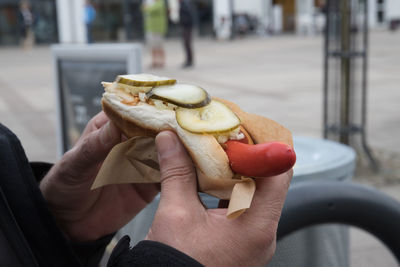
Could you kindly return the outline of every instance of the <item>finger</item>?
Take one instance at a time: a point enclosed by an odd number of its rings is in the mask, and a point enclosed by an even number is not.
[[[94,131],[101,128],[101,127],[109,121],[109,119],[103,111],[101,111],[90,120],[86,126],[81,136],[84,137]]]
[[[193,164],[184,147],[174,132],[164,131],[157,135],[156,140],[161,176],[161,197],[160,204],[164,202],[174,205],[186,206],[187,204],[192,206],[195,205],[201,205],[197,193],[196,176]]]
[[[103,161],[106,157],[114,145],[118,144],[121,139],[121,134],[118,128],[111,122],[108,122],[101,127],[101,128],[94,131],[82,138],[82,139],[69,153],[72,158],[72,162],[74,163],[74,167],[79,171],[87,169],[89,166],[96,165]]]
[[[278,223],[289,186],[293,175],[292,169],[285,173],[275,176],[271,177],[259,178],[256,179],[256,190],[253,199],[251,207],[248,211],[246,215],[256,217],[262,217],[262,221],[266,223],[273,221]]]

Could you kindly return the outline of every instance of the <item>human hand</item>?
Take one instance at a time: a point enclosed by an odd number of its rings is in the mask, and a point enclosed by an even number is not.
[[[104,113],[100,111],[87,125],[82,135],[74,147],[63,156],[61,160],[56,163],[40,183],[40,189],[59,225],[71,240],[78,241],[92,241],[118,230],[144,208],[154,197],[159,192],[155,184],[130,184],[110,185],[94,190],[90,189],[102,163],[113,146],[121,142],[121,132],[108,119]]]
[[[273,177],[256,179],[256,190],[251,207],[237,219],[231,220],[226,218],[226,209],[205,209],[198,197],[196,185],[196,177],[193,165],[184,148],[173,132],[162,132],[156,138],[161,174],[161,199],[152,225],[146,239],[158,241],[171,246],[187,254],[207,266],[259,266],[264,265],[271,259],[276,247],[276,233],[278,223],[285,198],[292,176],[292,171]]]

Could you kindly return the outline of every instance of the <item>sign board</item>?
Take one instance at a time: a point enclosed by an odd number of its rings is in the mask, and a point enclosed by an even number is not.
[[[74,145],[89,120],[101,110],[101,98],[104,90],[101,84],[102,81],[113,81],[117,75],[131,73],[140,73],[142,68],[141,59],[142,50],[141,45],[137,44],[79,44],[75,45],[56,45],[52,46],[55,71],[55,84],[57,99],[58,141],[58,149],[60,156]]]

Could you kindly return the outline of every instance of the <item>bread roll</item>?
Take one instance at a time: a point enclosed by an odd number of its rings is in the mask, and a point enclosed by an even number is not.
[[[160,132],[166,130],[174,131],[178,136],[186,148],[198,170],[205,175],[208,179],[217,180],[232,180],[234,175],[229,165],[229,160],[224,150],[213,135],[205,134],[193,134],[181,128],[175,118],[175,111],[166,109],[157,109],[155,106],[140,102],[136,105],[128,105],[121,103],[121,99],[116,93],[110,92],[104,92],[102,100],[103,110],[107,115],[127,137],[144,136],[154,137]]]

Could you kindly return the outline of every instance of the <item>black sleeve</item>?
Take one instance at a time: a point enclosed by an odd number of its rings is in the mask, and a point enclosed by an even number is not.
[[[98,265],[105,250],[113,235],[108,235],[94,242],[82,243],[73,243],[67,240],[58,227],[38,187],[40,181],[53,165],[45,163],[29,163],[18,139],[12,132],[0,124],[0,191],[10,213],[10,219],[18,226],[13,233],[6,232],[10,236],[21,236],[21,243],[12,238],[12,247],[20,252],[22,246],[32,257],[30,266],[55,266],[62,267],[77,266],[94,267]],[[130,238],[126,236],[118,243],[111,256],[107,266],[203,266],[197,261],[173,248],[154,241],[143,241],[131,249],[129,247]]]
[[[165,244],[154,241],[142,241],[132,248],[129,247],[130,239],[128,236],[123,236],[114,249],[109,259],[107,267],[124,267],[147,266],[171,266],[182,267],[186,266],[199,267],[203,265],[187,255]]]
[[[65,237],[58,227],[40,191],[32,169],[27,159],[21,144],[16,136],[8,129],[0,124],[0,179],[1,201],[6,209],[7,213],[1,213],[0,218],[6,218],[9,223],[7,228],[3,225],[2,230],[7,236],[8,245],[17,253],[22,250],[26,252],[25,254],[30,256],[30,264],[25,266],[57,266],[61,267],[78,266],[82,266]],[[12,229],[6,232],[5,229]]]
[[[40,182],[50,169],[53,165],[53,164],[45,162],[32,162],[28,163],[30,164],[33,174],[38,184],[40,183]]]
[[[72,246],[73,251],[80,260],[85,267],[97,267],[103,256],[107,246],[111,241],[115,233],[108,235],[103,237],[95,241],[91,242],[70,242],[71,248]],[[38,184],[47,173],[53,165],[49,163],[41,162],[30,162],[31,169]]]
[[[84,242],[76,243],[78,242],[71,243],[73,249],[76,254],[82,263],[86,267],[98,267],[99,264],[104,254],[105,250],[107,246],[111,241],[114,235],[114,233],[103,237],[95,241],[91,242]]]

